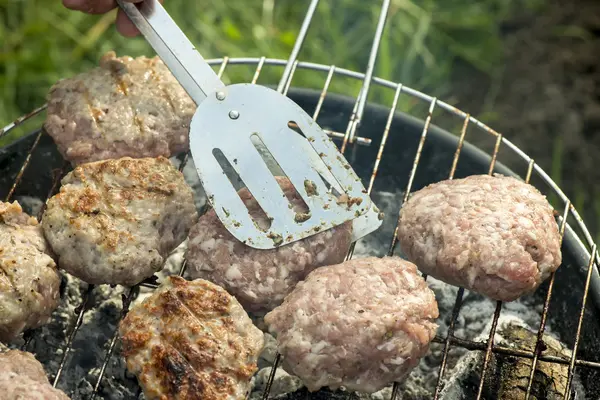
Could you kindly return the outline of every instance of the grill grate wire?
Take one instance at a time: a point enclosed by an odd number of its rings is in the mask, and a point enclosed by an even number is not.
[[[527,171],[524,180],[528,183],[534,173],[543,180],[565,205],[562,214],[558,218],[562,240],[566,229],[573,230],[567,223],[568,216],[573,217],[583,236],[582,245],[590,249],[590,255],[571,360],[559,357],[543,355],[543,336],[546,326],[555,277],[551,275],[544,303],[534,351],[527,351],[494,344],[494,335],[503,304],[498,301],[492,319],[492,327],[486,342],[477,342],[457,337],[454,333],[464,294],[464,288],[458,289],[447,331],[445,336],[437,335],[433,341],[443,345],[442,360],[440,364],[434,399],[438,399],[443,385],[443,378],[447,368],[448,354],[453,345],[467,349],[485,352],[478,389],[477,399],[481,398],[492,353],[532,359],[526,397],[530,398],[535,369],[539,361],[568,365],[568,385],[563,399],[569,399],[575,367],[600,369],[600,362],[577,359],[577,353],[586,303],[593,274],[597,279],[599,254],[597,247],[579,214],[563,192],[533,160],[500,134],[468,114],[444,102],[403,85],[373,76],[380,42],[383,35],[391,0],[383,0],[365,74],[337,67],[298,61],[298,57],[320,0],[312,0],[293,49],[288,60],[271,59],[264,56],[259,58],[224,58],[208,60],[211,65],[219,67],[218,76],[222,77],[229,65],[257,65],[251,83],[256,84],[265,65],[285,68],[278,86],[280,92],[286,95],[291,85],[293,77],[298,68],[327,74],[312,118],[317,121],[331,83],[336,76],[362,80],[362,85],[357,97],[345,132],[326,131],[329,136],[342,141],[340,150],[344,154],[349,144],[372,145],[373,139],[357,135],[368,98],[370,86],[375,84],[395,91],[387,121],[373,166],[367,192],[372,191],[400,97],[405,95],[429,104],[428,112],[415,155],[406,190],[400,208],[409,198],[421,155],[436,108],[462,120],[462,129],[449,173],[449,179],[453,179],[469,125],[496,138],[488,173],[492,175],[501,145],[527,163]],[[94,306],[91,302],[94,285],[89,285],[76,309],[73,323],[63,347],[63,355],[53,380],[53,387],[58,384],[72,348],[72,344],[82,324],[84,314]],[[46,132],[39,128],[36,137],[5,199],[10,201],[19,185],[42,136]],[[97,395],[108,365],[118,342],[118,326],[106,351],[92,395],[93,400]],[[139,287],[157,288],[157,283],[145,282],[127,290],[122,296],[122,309],[119,321],[125,316],[139,292]],[[47,199],[57,192],[60,180],[70,168],[66,161],[56,173],[51,188],[38,215],[38,219],[42,218]],[[0,130],[0,137],[47,109],[44,105],[21,117]],[[281,357],[277,354],[262,398],[268,399],[270,391]],[[397,224],[389,246],[388,255],[394,255],[397,244],[398,225]],[[390,400],[397,400],[400,389],[400,384],[394,384]],[[36,333],[26,332],[23,348],[26,348]],[[190,154],[185,154],[179,166],[181,172],[185,166]],[[186,265],[185,260],[178,275],[184,275]],[[353,256],[355,243],[348,253],[347,260]]]

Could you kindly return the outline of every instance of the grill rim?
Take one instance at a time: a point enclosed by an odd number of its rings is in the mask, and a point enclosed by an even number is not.
[[[436,129],[452,137],[451,133],[435,125],[431,126],[433,110],[436,106],[453,115],[464,119],[465,123],[457,148],[458,156],[463,145],[470,145],[486,156],[491,155],[467,142],[463,143],[467,125],[474,125],[481,130],[496,137],[496,144],[491,159],[489,173],[503,164],[495,162],[500,145],[505,145],[528,163],[527,178],[534,172],[566,203],[560,221],[561,233],[570,235],[594,268],[588,268],[587,286],[583,297],[587,298],[588,289],[591,285],[594,298],[597,303],[600,296],[598,273],[598,252],[582,219],[564,193],[532,159],[500,134],[466,113],[444,102],[398,83],[379,78],[372,78],[375,84],[395,90],[398,95],[402,93],[430,103],[428,118],[424,120],[408,115],[424,126],[419,146],[421,150],[430,131]],[[450,329],[459,313],[464,289],[460,289],[454,305],[453,316],[446,337],[433,339],[438,343],[444,343],[444,361],[451,346],[456,345],[469,349],[485,351],[484,366],[477,396],[481,397],[487,364],[492,354],[507,354],[533,359],[528,392],[530,392],[535,364],[538,360],[569,365],[569,387],[571,382],[575,366],[600,368],[600,363],[577,359],[575,351],[571,360],[560,360],[555,357],[541,357],[538,348],[541,344],[539,339],[536,344],[536,352],[521,352],[493,344],[493,328],[485,348],[480,343],[455,337]],[[58,383],[70,351],[73,340],[83,320],[84,313],[90,309],[88,303],[94,286],[90,286],[82,299],[81,307],[76,312],[75,322],[65,344],[63,356],[53,382],[54,387]],[[255,84],[264,65],[281,67],[287,65],[285,60],[262,58],[240,58],[230,59],[225,57],[206,61],[213,65],[221,65],[219,73],[223,73],[227,65],[245,64],[258,66],[253,82]],[[298,68],[302,68],[364,80],[365,74],[327,65],[295,61],[292,72]],[[5,147],[2,151],[22,140],[38,134],[6,200],[11,198],[23,175],[44,131],[39,129]],[[118,337],[119,332],[115,331],[102,364],[101,372],[95,385],[92,398],[96,396],[107,366],[112,356]],[[0,131],[0,137],[27,120],[43,111],[45,105],[11,123]],[[585,239],[592,247],[592,252],[588,251],[583,241],[566,220],[569,215],[573,216]],[[263,397],[267,399],[280,359],[278,354],[275,360]],[[543,336],[546,315],[553,282],[553,274],[542,316],[544,326],[538,330],[538,339]],[[66,161],[56,176],[49,197],[54,194],[68,166]],[[124,300],[121,318],[125,315],[132,300],[135,289],[130,289]],[[388,111],[393,118],[400,114],[407,115],[395,109],[395,104],[391,107],[374,104],[368,104]],[[443,360],[438,376],[435,398],[438,398],[445,366]],[[407,199],[418,163],[419,149],[404,200]],[[492,326],[497,323],[501,308],[501,303],[497,303]],[[328,102],[334,97],[350,97],[328,92],[326,86],[323,91],[328,97]],[[395,384],[391,399],[395,399],[399,391],[399,385]],[[583,312],[580,316],[575,348],[578,342]],[[286,94],[291,87],[292,74],[285,89]],[[189,155],[185,155],[180,166],[182,170]],[[384,145],[384,138],[389,130],[389,123],[382,138],[382,149]],[[348,133],[336,136],[347,141]],[[390,246],[390,253],[394,253],[395,239]],[[33,336],[28,334],[25,348]],[[519,174],[509,170],[515,176],[522,178]],[[38,216],[39,220],[44,210],[44,206]],[[570,395],[570,390],[566,391],[565,398]],[[369,187],[372,188],[375,172]],[[295,92],[309,89],[294,89]],[[364,145],[369,138],[364,138]],[[394,104],[398,100],[395,95]],[[594,275],[593,286],[591,279]]]

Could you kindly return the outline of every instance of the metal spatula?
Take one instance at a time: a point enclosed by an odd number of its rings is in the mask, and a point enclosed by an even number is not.
[[[355,240],[377,229],[382,223],[378,210],[373,204],[359,178],[325,132],[293,101],[276,91],[259,85],[241,84],[225,86],[157,0],[146,0],[138,6],[118,0],[119,5],[143,34],[183,87],[198,106],[190,126],[190,150],[201,182],[212,206],[225,227],[239,240],[254,248],[270,249],[302,239],[352,220]],[[234,170],[271,222],[269,228],[255,222],[232,183],[231,174]],[[290,181],[309,209],[308,214],[295,212],[268,166],[269,158]]]

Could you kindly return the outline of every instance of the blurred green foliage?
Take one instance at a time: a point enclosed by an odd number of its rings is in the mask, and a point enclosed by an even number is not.
[[[93,68],[101,55],[113,49],[119,55],[154,55],[143,38],[129,39],[121,37],[113,26],[114,12],[103,16],[92,16],[64,9],[60,0],[0,0],[0,124],[4,124],[44,103],[48,88],[58,80]],[[502,55],[498,24],[524,0],[489,0],[477,2],[466,0],[393,0],[391,6],[375,72],[377,76],[397,81],[439,97],[449,96],[451,85],[450,75],[458,59],[485,73],[492,74]],[[309,4],[309,0],[165,0],[166,8],[206,58],[266,56],[287,59]],[[365,69],[382,2],[378,0],[322,0],[319,6],[299,59],[317,63],[332,64],[353,70]],[[325,74],[297,73],[293,85],[314,88],[322,87]],[[254,67],[229,67],[224,80],[247,81],[253,77]],[[356,95],[360,87],[360,81],[335,79],[330,88],[334,91]],[[261,77],[261,82],[277,83],[282,68],[266,68]],[[374,89],[370,96],[371,101],[390,102],[393,92]],[[2,138],[0,145],[5,143],[13,138]]]

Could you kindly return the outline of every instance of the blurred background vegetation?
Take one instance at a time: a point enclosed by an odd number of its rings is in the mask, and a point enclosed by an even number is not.
[[[60,0],[0,0],[0,123],[6,123],[44,103],[48,88],[61,78],[71,76],[96,66],[101,54],[114,49],[118,55],[154,55],[153,51],[143,39],[127,39],[120,36],[113,26],[114,12],[103,16],[91,16],[65,9]],[[494,74],[502,55],[498,29],[500,23],[514,11],[516,1],[492,0],[477,2],[466,0],[393,0],[377,64],[376,75],[400,82],[446,100],[450,95],[452,70],[458,58],[485,74]],[[166,8],[206,58],[258,56],[287,59],[310,1],[286,0],[166,0]],[[320,3],[300,58],[318,63],[331,64],[354,70],[364,70],[382,1],[346,0],[327,0]],[[294,80],[294,86],[323,87],[322,74],[299,74]],[[226,78],[234,81],[251,80],[254,68],[229,68]],[[333,81],[333,91],[348,93],[360,87],[359,81]],[[261,80],[276,82],[280,69],[267,69]],[[388,98],[375,92],[370,99],[384,102],[394,93],[387,93]],[[540,1],[528,0],[526,4],[536,6]],[[0,144],[5,144],[14,138],[3,138]]]
[[[458,68],[488,77],[491,82],[489,100],[477,116],[492,126],[496,116],[493,112],[493,82],[500,81],[503,54],[501,34],[502,23],[525,9],[534,12],[543,10],[545,0],[393,0],[379,54],[375,75],[405,84],[453,104],[453,80]],[[103,53],[114,49],[118,55],[154,55],[153,51],[142,38],[130,39],[120,37],[113,25],[115,12],[102,16],[91,16],[65,9],[59,0],[0,0],[0,126],[44,103],[47,90],[58,80],[94,68]],[[166,8],[206,58],[261,56],[286,59],[291,51],[310,0],[165,0]],[[381,5],[379,0],[327,0],[321,1],[299,60],[335,65],[352,70],[364,71]],[[292,85],[314,88],[322,88],[324,74],[297,72]],[[225,81],[250,81],[255,67],[236,67],[227,69]],[[339,79],[332,82],[331,91],[356,95],[360,87],[360,81]],[[393,92],[374,88],[369,100],[390,105]],[[282,68],[265,68],[259,82],[277,83]],[[560,181],[561,151],[555,151],[552,170],[553,177]],[[0,139],[0,148],[27,130],[28,126]],[[414,105],[402,97],[400,109],[407,111]]]

